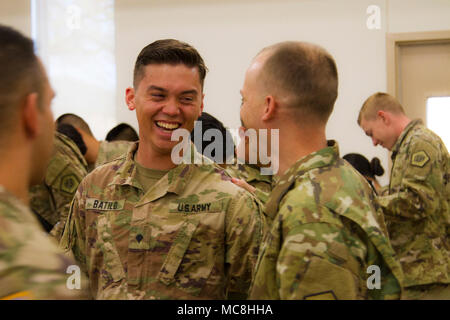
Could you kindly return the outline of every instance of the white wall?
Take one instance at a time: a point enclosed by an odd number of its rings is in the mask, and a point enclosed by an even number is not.
[[[16,0],[12,1],[6,0],[0,0],[0,24],[7,25],[16,29],[26,35],[31,37],[31,5],[30,0]]]

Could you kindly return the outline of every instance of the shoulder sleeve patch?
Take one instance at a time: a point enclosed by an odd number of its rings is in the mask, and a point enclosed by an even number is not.
[[[424,151],[418,151],[413,154],[411,158],[411,165],[413,165],[419,167],[423,167],[430,159],[426,152]]]
[[[70,174],[66,175],[61,178],[60,189],[65,192],[71,194],[75,193],[76,190],[78,186],[79,182],[75,175],[73,174]]]

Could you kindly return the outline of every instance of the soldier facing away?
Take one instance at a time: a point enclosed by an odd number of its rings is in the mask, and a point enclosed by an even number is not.
[[[125,158],[113,161],[94,170],[81,183],[75,197],[60,245],[72,251],[88,275],[94,297],[98,299],[207,299],[246,298],[264,229],[264,219],[255,198],[232,183],[222,169],[212,163],[199,165],[190,163],[175,164],[170,156],[177,141],[170,141],[175,129],[184,128],[190,133],[203,108],[203,86],[206,70],[203,60],[196,50],[186,43],[171,39],[156,41],[145,47],[138,56],[135,66],[133,88],[126,89],[126,102],[130,110],[136,110],[140,140],[131,146]],[[197,157],[203,157],[197,153],[193,153]]]
[[[368,183],[353,167],[339,157],[338,144],[334,141],[326,141],[325,128],[337,95],[338,78],[336,65],[330,54],[316,45],[300,42],[283,42],[264,49],[254,59],[246,73],[242,93],[241,121],[245,129],[279,129],[279,177],[266,204],[266,214],[274,218],[270,231],[263,241],[249,298],[257,299],[395,299],[400,297],[402,272],[389,242],[382,214],[374,200],[375,195]],[[373,267],[379,271],[378,286],[368,285],[369,272]]]
[[[70,290],[67,285],[69,275],[65,273],[69,266],[75,264],[72,258],[64,254],[57,246],[53,239],[47,236],[28,207],[29,198],[28,191],[30,184],[37,183],[43,179],[48,161],[52,153],[54,125],[51,104],[54,94],[46,75],[44,67],[35,55],[32,41],[11,28],[0,25],[0,113],[2,114],[0,126],[0,299],[74,299],[86,297],[86,281],[82,281],[80,290]]]
[[[95,168],[110,161],[122,156],[125,156],[126,152],[132,143],[128,141],[123,141],[119,140],[113,141],[105,141],[107,140],[100,141],[95,138],[88,124],[80,117],[74,114],[68,113],[60,116],[55,122],[59,125],[68,124],[74,127],[80,135],[86,147],[86,152],[83,154],[88,164],[88,172],[91,172]]]
[[[410,121],[398,100],[388,94],[379,92],[372,95],[364,103],[359,114],[358,123],[375,146],[380,145],[392,152],[391,156],[393,163],[387,194],[378,198],[383,210],[392,244],[402,266],[405,277],[405,299],[450,299],[449,275],[450,259],[450,244],[448,236],[450,228],[450,209],[449,205],[450,191],[450,160],[448,152],[442,140],[434,133],[425,127],[420,119]]]

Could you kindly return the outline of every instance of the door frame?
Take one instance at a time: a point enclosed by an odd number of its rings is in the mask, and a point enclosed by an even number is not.
[[[387,78],[387,93],[399,99],[399,73],[400,64],[399,66],[400,47],[405,45],[418,44],[431,44],[450,43],[450,30],[443,30],[441,31],[420,32],[404,33],[388,33],[386,36],[386,56]]]

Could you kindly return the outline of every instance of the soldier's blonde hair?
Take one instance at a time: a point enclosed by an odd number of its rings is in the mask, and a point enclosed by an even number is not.
[[[405,114],[404,110],[402,106],[396,98],[386,93],[378,92],[366,99],[361,108],[359,113],[358,120],[358,125],[360,125],[363,118],[366,120],[372,120],[376,118],[377,112],[381,110],[390,112],[394,114]]]

